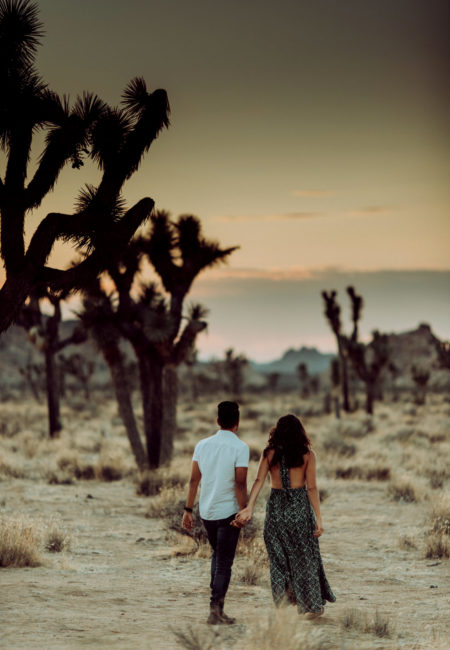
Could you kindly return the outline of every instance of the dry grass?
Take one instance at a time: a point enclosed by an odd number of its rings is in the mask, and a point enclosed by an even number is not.
[[[162,490],[169,488],[185,488],[188,479],[186,475],[175,471],[170,468],[169,473],[166,469],[149,471],[144,472],[138,477],[136,482],[137,484],[136,493],[141,496],[154,496],[160,494]]]
[[[344,439],[339,437],[335,435],[331,435],[323,441],[322,445],[326,453],[342,456],[350,457],[355,455],[357,451],[357,447],[355,444],[346,442]]]
[[[102,447],[98,460],[95,466],[95,476],[98,480],[107,481],[115,481],[120,480],[129,474],[129,469],[124,461],[124,457],[120,449],[114,449],[110,446],[108,447]]]
[[[350,608],[343,611],[340,618],[340,625],[343,630],[354,630],[374,635],[381,638],[389,638],[393,635],[392,625],[388,617],[376,610],[372,618],[367,612],[354,608]]]
[[[44,540],[44,546],[47,551],[52,552],[60,552],[69,550],[71,542],[70,535],[59,520],[52,520],[45,531]]]
[[[41,543],[41,532],[36,523],[23,517],[2,517],[0,520],[0,567],[35,567],[41,565],[41,557],[39,552],[39,548]]]
[[[406,503],[419,502],[419,493],[416,484],[411,479],[406,476],[403,477],[398,477],[392,480],[388,487],[388,493],[391,499],[395,501],[400,501]]]
[[[408,550],[406,551],[417,549],[417,545],[414,539],[410,536],[406,535],[402,535],[398,540],[398,547],[403,550]]]
[[[424,554],[425,558],[436,558],[438,559],[450,557],[450,495],[444,493],[434,500],[431,508],[430,517],[430,529],[425,542],[425,547]]]
[[[356,479],[370,481],[384,481],[389,480],[391,473],[390,467],[385,464],[380,462],[380,463],[367,464],[363,463],[359,464],[340,464],[333,467],[330,474],[335,478],[348,479]]]

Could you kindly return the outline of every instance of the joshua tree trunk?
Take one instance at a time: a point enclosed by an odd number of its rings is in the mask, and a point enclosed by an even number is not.
[[[122,354],[118,345],[110,343],[107,348],[103,347],[102,352],[106,362],[109,367],[119,411],[120,417],[125,427],[128,439],[138,467],[141,472],[148,468],[148,464],[144,448],[142,444],[134,415],[129,388],[126,378],[125,368]]]
[[[342,392],[343,408],[346,413],[350,412],[349,391],[348,369],[347,358],[347,354],[345,349],[345,345],[339,336],[338,341],[338,351],[340,360],[341,372],[341,386]]]
[[[146,409],[146,418],[144,412],[144,419],[145,433],[147,445],[147,453],[150,469],[155,469],[159,467],[161,463],[161,457],[163,430],[163,415],[164,403],[163,376],[164,366],[162,361],[158,359],[151,359],[151,368],[148,374],[148,390],[147,395],[142,395],[143,401],[147,400]]]
[[[375,394],[375,388],[376,386],[374,382],[368,381],[366,383],[366,412],[371,415],[373,414],[373,406]]]
[[[31,294],[32,286],[24,276],[18,274],[17,277],[9,275],[0,291],[0,333],[8,329],[14,321],[26,299]]]
[[[59,401],[58,370],[55,361],[55,355],[53,349],[48,346],[45,349],[46,386],[49,423],[49,434],[51,438],[57,438],[61,429]]]
[[[164,369],[163,376],[163,387],[164,401],[163,424],[162,429],[163,431],[161,449],[161,464],[170,460],[173,450],[173,443],[177,428],[177,422],[176,418],[177,404],[178,382],[177,369],[174,364],[167,364]]]

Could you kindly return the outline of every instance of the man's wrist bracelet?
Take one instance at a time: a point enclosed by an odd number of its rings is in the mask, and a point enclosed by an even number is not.
[[[184,511],[191,513],[193,512],[193,508],[190,508],[186,506],[184,506]]]

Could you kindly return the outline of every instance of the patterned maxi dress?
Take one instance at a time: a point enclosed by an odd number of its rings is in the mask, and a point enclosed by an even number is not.
[[[264,530],[264,539],[269,557],[272,594],[276,605],[280,605],[286,597],[298,606],[299,612],[319,612],[326,601],[332,602],[336,600],[326,578],[321,558],[318,539],[313,534],[315,527],[315,515],[307,493],[306,486],[290,489],[289,469],[283,458],[280,464],[280,470],[283,489],[272,489],[267,503]]]

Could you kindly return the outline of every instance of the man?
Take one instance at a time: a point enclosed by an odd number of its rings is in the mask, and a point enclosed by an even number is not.
[[[193,526],[193,508],[200,479],[202,482],[199,507],[200,514],[213,550],[211,565],[211,588],[210,611],[207,624],[231,624],[236,621],[224,613],[224,602],[230,579],[232,566],[240,531],[239,527],[231,524],[237,512],[247,505],[247,473],[249,458],[249,446],[237,437],[239,422],[239,407],[236,402],[224,401],[219,404],[217,422],[220,428],[216,434],[201,440],[196,446],[194,451],[189,489],[182,524],[184,529],[191,531]]]

